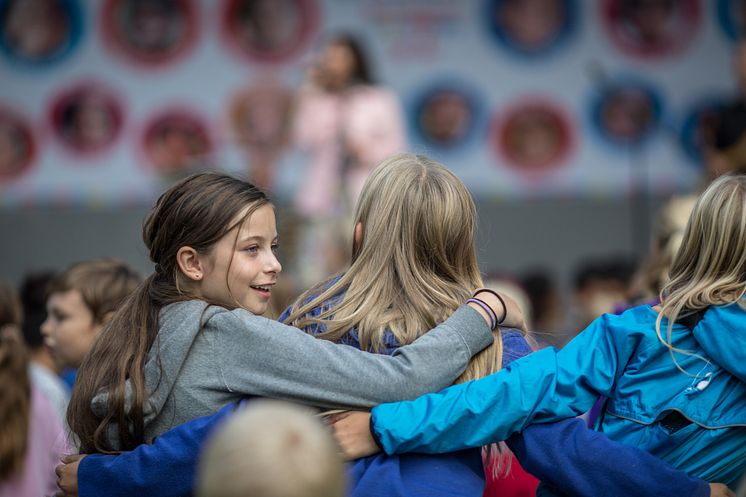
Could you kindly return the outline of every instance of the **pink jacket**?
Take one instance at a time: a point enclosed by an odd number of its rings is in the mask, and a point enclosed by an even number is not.
[[[400,104],[395,94],[388,90],[377,86],[359,85],[339,94],[310,89],[302,90],[298,99],[293,126],[294,144],[309,155],[305,176],[297,193],[296,206],[300,213],[310,216],[330,217],[339,213],[341,201],[339,193],[344,192],[349,202],[353,205],[370,170],[383,159],[406,149],[405,129]],[[348,165],[343,165],[346,156]]]
[[[70,452],[67,435],[61,419],[48,400],[32,386],[31,393],[31,418],[29,426],[29,439],[23,468],[21,472],[9,480],[0,483],[0,497],[33,497],[54,495],[57,489],[56,482],[55,468],[60,462],[61,456]]]

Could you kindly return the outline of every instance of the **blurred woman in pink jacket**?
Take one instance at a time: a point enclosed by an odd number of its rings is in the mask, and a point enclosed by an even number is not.
[[[347,248],[345,215],[351,212],[368,173],[382,159],[406,149],[406,132],[399,99],[393,92],[374,83],[367,60],[360,43],[349,35],[337,35],[329,40],[323,48],[316,64],[311,68],[307,82],[298,93],[293,127],[294,145],[306,154],[305,172],[295,195],[295,208],[304,220],[300,254],[315,264],[299,264],[303,280],[318,281],[337,269],[335,261],[343,262],[347,257],[339,252],[341,246]]]

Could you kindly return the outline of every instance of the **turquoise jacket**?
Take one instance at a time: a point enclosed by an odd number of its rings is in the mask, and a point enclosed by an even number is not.
[[[660,342],[655,329],[656,313],[649,305],[633,308],[620,315],[602,315],[560,351],[553,348],[543,349],[513,363],[499,373],[409,401],[378,406],[372,413],[372,428],[386,453],[411,452],[444,452],[482,445],[507,438],[532,423],[549,422],[578,415],[590,409],[599,396],[608,396],[607,408],[594,427],[616,441],[640,447],[678,468],[703,479],[735,485],[746,467],[746,313],[737,304],[710,309],[692,330],[677,322],[673,327],[671,345],[690,353],[675,352],[674,356],[682,371],[674,363],[669,349]],[[664,319],[661,328],[665,337],[667,323]],[[673,418],[678,418],[677,423],[668,423]]]

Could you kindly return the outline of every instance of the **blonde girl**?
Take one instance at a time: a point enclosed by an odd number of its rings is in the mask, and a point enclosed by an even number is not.
[[[422,155],[399,154],[381,162],[366,180],[355,210],[354,240],[350,267],[343,273],[308,290],[280,319],[320,338],[347,344],[371,352],[390,355],[399,347],[410,343],[451,314],[471,293],[470,289],[482,287],[475,246],[477,224],[475,204],[465,185],[446,167]],[[355,476],[352,496],[372,495],[380,487],[398,488],[401,495],[417,494],[416,488],[427,484],[431,489],[429,495],[480,495],[484,487],[482,460],[478,449],[439,457],[408,456],[359,461],[352,472]],[[494,343],[475,356],[457,382],[479,378],[499,370],[502,364],[503,342],[500,330],[496,328]],[[520,331],[512,330],[509,339],[523,341]],[[489,455],[496,455],[495,448],[488,448]]]
[[[562,419],[586,411],[601,394],[609,399],[596,427],[615,440],[640,447],[701,479],[735,485],[746,468],[746,316],[742,309],[746,280],[746,176],[724,176],[714,181],[698,199],[685,230],[682,242],[673,262],[669,282],[663,289],[661,306],[655,308],[645,305],[631,309],[618,316],[603,315],[560,351],[545,349],[517,362],[509,370],[412,401],[378,406],[372,413],[372,431],[386,453],[412,451],[441,452],[502,440],[533,422],[538,423]],[[342,420],[337,426],[341,441],[349,454],[355,456],[376,450],[367,415],[355,415]]]
[[[311,288],[300,297],[284,318],[285,322],[309,331],[326,340],[352,342],[364,350],[389,353],[398,346],[408,344],[444,320],[471,296],[473,289],[483,286],[476,255],[475,240],[477,226],[475,205],[466,187],[453,173],[440,164],[421,155],[399,154],[381,162],[366,180],[355,210],[354,239],[350,268],[343,273]],[[496,328],[494,343],[475,356],[457,382],[463,382],[490,374],[500,369],[502,357],[502,334]],[[498,306],[496,313],[501,314],[504,310]]]

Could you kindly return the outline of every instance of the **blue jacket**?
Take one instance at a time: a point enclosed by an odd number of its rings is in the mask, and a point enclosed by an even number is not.
[[[690,353],[675,353],[676,361],[685,372],[680,371],[673,362],[668,348],[661,344],[655,330],[656,312],[649,306],[634,307],[619,316],[605,315],[595,321],[562,350],[544,349],[513,363],[504,370],[486,378],[453,387],[407,402],[386,404],[373,409],[373,428],[387,453],[408,452],[445,452],[504,439],[526,428],[530,423],[555,421],[579,414],[589,409],[600,395],[608,397],[605,413],[598,419],[596,428],[615,440],[642,448],[677,467],[704,479],[735,485],[746,468],[746,371],[746,314],[736,304],[711,309],[692,330],[681,324],[674,324],[671,345]],[[667,324],[665,319],[660,327],[665,331]]]

